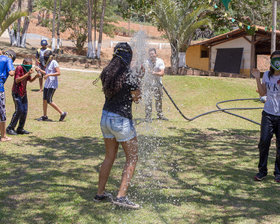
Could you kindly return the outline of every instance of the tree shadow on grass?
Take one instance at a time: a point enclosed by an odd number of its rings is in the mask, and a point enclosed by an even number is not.
[[[272,176],[262,183],[256,183],[251,179],[255,175],[258,156],[257,146],[259,131],[229,129],[225,130],[209,129],[205,130],[195,129],[181,129],[173,128],[167,137],[139,135],[139,161],[136,173],[129,191],[129,196],[141,204],[143,209],[156,214],[158,223],[172,223],[170,219],[179,223],[184,223],[188,220],[192,223],[229,223],[245,219],[255,220],[258,224],[268,216],[279,216],[279,204],[278,200],[279,186],[273,183]],[[102,139],[87,137],[76,138],[56,137],[45,139],[32,136],[24,144],[29,146],[32,151],[14,154],[2,152],[0,156],[1,171],[0,180],[1,185],[0,198],[0,223],[78,223],[81,217],[87,217],[93,223],[117,223],[119,215],[127,218],[132,212],[116,209],[110,204],[97,204],[91,201],[97,189],[98,173],[99,167],[104,157],[104,144]],[[119,150],[119,157],[116,161],[108,183],[108,188],[117,192],[119,186],[120,176],[124,162],[123,150]],[[197,209],[192,216],[184,209],[187,204]],[[173,208],[181,212],[175,213],[169,213]],[[273,156],[270,156],[269,164],[273,163]],[[72,210],[68,215],[67,210]]]
[[[186,130],[173,128],[177,135],[158,139],[161,145],[157,150],[158,167],[155,173],[160,176],[162,181],[157,182],[157,177],[151,174],[151,178],[144,177],[142,181],[150,191],[143,190],[138,196],[145,199],[145,202],[154,204],[155,211],[160,215],[162,223],[168,223],[167,215],[171,204],[176,207],[180,207],[188,204],[200,208],[192,223],[229,223],[244,219],[250,219],[260,223],[268,216],[279,216],[279,206],[278,197],[276,197],[280,192],[278,184],[273,182],[273,177],[269,177],[266,182],[260,183],[253,182],[253,177],[257,171],[258,153],[257,145],[259,135],[259,131],[241,130],[234,129],[224,130],[208,129],[204,131],[197,129]],[[274,156],[270,156],[270,173],[272,173],[274,164]],[[183,222],[184,218],[179,216],[174,218]],[[161,194],[163,188],[167,194]],[[151,138],[151,144],[156,140]],[[147,153],[147,159],[151,154]]]

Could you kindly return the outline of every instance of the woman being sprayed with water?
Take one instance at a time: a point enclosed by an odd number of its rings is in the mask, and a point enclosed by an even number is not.
[[[262,111],[261,131],[260,140],[258,145],[259,151],[259,162],[258,167],[259,171],[254,178],[256,181],[260,181],[267,176],[267,164],[269,149],[273,135],[274,133],[276,136],[276,157],[274,174],[275,178],[275,181],[280,183],[280,51],[276,51],[271,54],[271,64],[270,71],[265,72],[261,83],[260,76],[260,72],[257,68],[252,71],[252,74],[256,79],[258,90],[261,97],[267,95],[267,99],[265,103],[263,113]]]
[[[120,188],[116,198],[113,199],[113,203],[120,206],[137,209],[140,206],[132,202],[126,197],[127,190],[135,169],[138,158],[138,149],[136,132],[132,122],[132,101],[137,102],[140,98],[140,92],[137,79],[133,79],[130,70],[130,65],[132,58],[132,50],[128,43],[118,43],[114,49],[113,57],[108,66],[104,68],[100,76],[105,96],[105,103],[104,105],[100,124],[104,139],[106,152],[104,160],[100,169],[99,178],[98,191],[94,199],[97,202],[106,200],[112,198],[111,194],[105,192],[105,188],[111,169],[116,157],[119,145],[120,143],[125,151],[126,161],[123,171]]]

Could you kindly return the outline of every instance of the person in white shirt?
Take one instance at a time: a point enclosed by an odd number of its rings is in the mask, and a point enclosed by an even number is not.
[[[258,92],[261,97],[267,96],[262,114],[260,140],[258,145],[259,151],[259,161],[258,168],[259,172],[254,177],[255,181],[260,181],[264,179],[267,175],[268,171],[267,166],[269,151],[271,140],[274,133],[276,136],[276,156],[274,172],[275,180],[276,182],[280,183],[280,51],[276,51],[271,54],[271,65],[270,70],[264,73],[261,83],[260,72],[257,68],[252,71],[252,75],[256,78]]]
[[[49,50],[44,53],[44,61],[46,66],[46,70],[43,70],[38,67],[36,69],[37,72],[41,72],[43,74],[45,81],[46,79],[43,92],[43,116],[38,119],[38,120],[43,121],[47,121],[48,119],[47,112],[47,108],[48,104],[54,108],[60,115],[60,117],[59,121],[63,121],[65,118],[67,114],[67,112],[62,111],[59,106],[55,104],[52,100],[54,93],[58,87],[58,76],[60,76],[60,71],[59,66],[56,60],[53,59],[53,55],[52,51]]]
[[[155,48],[151,48],[150,50],[149,48],[149,59],[147,60],[146,67],[148,70],[146,73],[144,88],[145,95],[144,100],[145,98],[145,111],[146,115],[145,119],[148,123],[152,121],[152,98],[154,95],[155,99],[155,103],[157,114],[158,119],[165,120],[169,120],[163,115],[162,106],[162,98],[163,94],[162,87],[162,78],[164,74],[165,65],[163,60],[157,57],[156,49]]]

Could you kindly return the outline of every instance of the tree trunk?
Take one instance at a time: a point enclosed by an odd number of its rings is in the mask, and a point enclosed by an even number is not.
[[[177,46],[177,44],[173,44],[175,43],[171,44],[171,70],[172,74],[178,74],[179,62],[179,50]]]
[[[97,0],[94,0],[94,39],[93,46],[94,58],[95,58],[97,53],[96,50],[97,48],[96,47],[97,31]]]
[[[93,57],[94,55],[93,51],[92,38],[92,12],[93,4],[93,0],[88,0],[88,44],[87,57],[90,58],[95,58]]]
[[[16,40],[15,33],[14,29],[12,29],[8,28],[9,38],[10,36],[10,42],[11,46],[16,46]]]
[[[54,0],[53,14],[52,29],[52,51],[55,51],[55,43],[56,45],[55,40],[55,26],[56,10],[57,0]]]
[[[29,16],[26,16],[24,22],[23,31],[22,29],[21,45],[19,45],[23,48],[27,47],[26,46],[26,40],[27,32],[29,25],[30,21]],[[31,15],[32,11],[32,0],[28,0],[28,14]]]
[[[102,40],[102,36],[103,30],[104,20],[106,5],[106,0],[103,0],[102,5],[102,11],[100,21],[100,25],[99,34],[98,45],[97,54],[97,58],[100,59],[101,51]]]
[[[59,9],[58,13],[57,26],[57,51],[59,54],[60,44],[61,46],[60,31],[60,24],[61,10],[61,0],[59,0]]]
[[[20,47],[20,40],[21,34],[20,36],[21,22],[21,18],[18,19],[17,29],[16,42],[16,46],[19,47]],[[21,9],[21,0],[18,0],[18,10],[20,13]]]

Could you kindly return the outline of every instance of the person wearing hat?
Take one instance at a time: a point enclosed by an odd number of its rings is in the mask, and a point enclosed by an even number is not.
[[[4,85],[9,75],[14,77],[15,71],[15,67],[14,69],[13,63],[16,58],[16,54],[13,50],[9,50],[4,53],[5,54],[0,55],[0,128],[1,138],[1,142],[9,141],[12,139],[6,136],[6,131],[5,127],[6,123],[6,118],[5,99],[5,94]]]
[[[36,67],[37,65],[40,69],[45,70],[46,66],[44,62],[44,53],[48,50],[52,50],[48,48],[47,49],[48,44],[47,40],[43,39],[42,41],[41,39],[41,48],[38,48],[36,52]],[[43,90],[43,76],[41,72],[39,71],[36,72],[39,74],[40,74],[39,82],[40,88],[40,92],[44,91]]]

